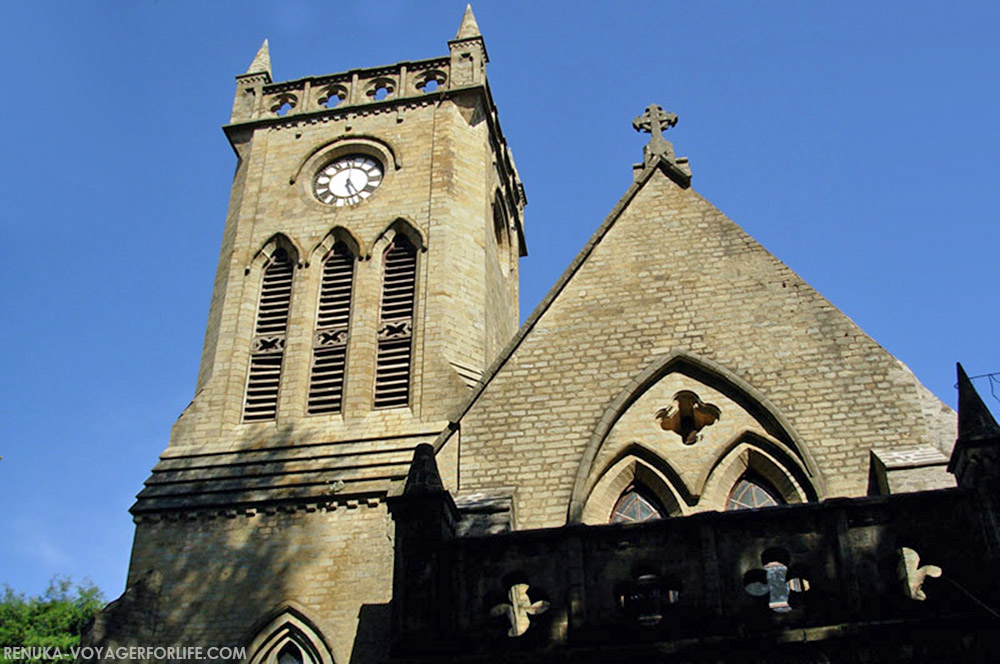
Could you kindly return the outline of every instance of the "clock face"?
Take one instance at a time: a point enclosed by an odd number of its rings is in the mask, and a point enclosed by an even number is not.
[[[371,196],[381,183],[383,174],[382,167],[378,161],[365,155],[351,155],[334,160],[319,171],[314,180],[314,194],[323,203],[337,206],[354,205]]]

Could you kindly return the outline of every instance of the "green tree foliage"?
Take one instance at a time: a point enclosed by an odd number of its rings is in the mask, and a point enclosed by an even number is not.
[[[0,596],[0,662],[14,662],[26,664],[34,664],[41,660],[12,660],[3,658],[3,647],[12,647],[59,648],[66,653],[69,648],[79,645],[82,629],[103,605],[105,600],[100,590],[90,582],[75,584],[68,578],[54,577],[43,595],[36,597],[27,597],[4,584]]]

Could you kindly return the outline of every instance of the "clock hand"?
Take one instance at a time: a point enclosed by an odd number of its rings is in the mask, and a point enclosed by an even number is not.
[[[348,193],[352,193],[351,190],[354,189],[354,194],[357,191],[352,182],[350,173],[348,173],[345,185],[345,189],[346,189]]]

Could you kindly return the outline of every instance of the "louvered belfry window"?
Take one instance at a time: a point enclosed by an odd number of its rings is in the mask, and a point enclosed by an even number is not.
[[[274,253],[264,271],[251,351],[250,365],[243,416],[244,422],[266,421],[275,419],[276,414],[279,384],[284,352],[294,268],[294,264],[286,250],[279,248]]]
[[[308,398],[308,414],[341,413],[345,380],[345,365],[354,272],[354,257],[344,243],[338,242],[333,248],[323,265],[316,326],[313,341],[313,359]]]
[[[384,269],[383,286],[378,333],[374,404],[376,408],[402,407],[409,405],[410,374],[416,267],[416,248],[403,234],[397,234],[384,256]]]

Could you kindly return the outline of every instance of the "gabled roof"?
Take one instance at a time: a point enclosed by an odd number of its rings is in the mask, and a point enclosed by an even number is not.
[[[831,494],[861,492],[871,447],[921,444],[946,449],[954,435],[954,413],[927,391],[903,364],[861,331],[852,321],[710,203],[689,188],[678,159],[647,151],[647,161],[627,190],[450,419],[450,427],[434,441],[439,451],[457,429],[462,428],[461,455],[477,468],[516,464],[516,451],[563,449],[543,462],[550,470],[580,460],[601,410],[653,364],[678,351],[723,369],[731,382],[743,381],[774,402],[778,414],[812,446],[818,446],[839,486],[831,484]],[[463,471],[463,487],[485,487],[486,478]],[[516,487],[515,471],[501,471],[490,480]]]
[[[662,157],[657,155],[646,165],[621,198],[566,269],[529,316],[512,339],[499,354],[497,358],[483,374],[480,380],[468,397],[449,419],[453,424],[457,424],[472,407],[491,381],[503,367],[576,273],[637,194],[658,171],[669,178],[675,166]],[[435,442],[435,449],[440,449],[449,438],[454,429],[450,427],[442,433]]]

